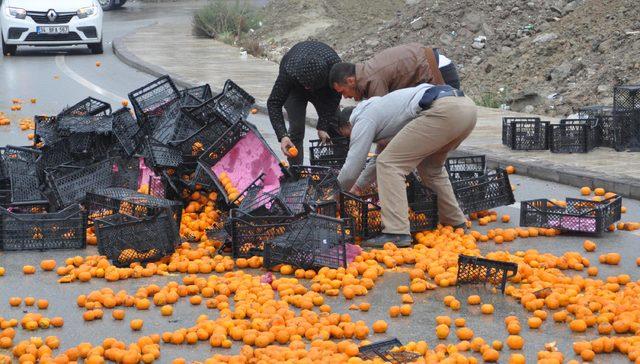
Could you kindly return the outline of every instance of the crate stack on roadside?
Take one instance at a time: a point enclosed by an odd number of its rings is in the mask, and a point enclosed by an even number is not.
[[[640,151],[640,85],[615,86],[613,90],[614,97],[613,106],[602,106],[598,105],[581,107],[576,110],[577,117],[562,119],[557,123],[543,121],[536,117],[504,117],[502,124],[502,144],[513,150],[549,150],[554,153],[587,153],[598,147],[612,148],[618,151]]]

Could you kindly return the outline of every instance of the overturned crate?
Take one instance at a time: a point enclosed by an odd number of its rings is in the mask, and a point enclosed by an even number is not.
[[[290,216],[252,216],[237,209],[232,209],[229,220],[225,229],[230,232],[233,258],[246,258],[254,256],[262,256],[264,249],[266,243],[271,240],[285,233],[291,224],[297,218]]]
[[[169,76],[165,75],[129,93],[128,95],[140,125],[146,121],[148,115],[161,113],[165,107],[175,101],[180,99],[180,93],[179,91]]]
[[[278,189],[280,185],[280,178],[284,175],[283,166],[277,156],[261,136],[254,126],[244,121],[239,121],[226,130],[222,136],[199,156],[198,163],[211,178],[214,182],[225,203],[229,204],[234,200],[221,180],[229,179],[236,191],[245,191],[260,175],[264,174],[264,185],[267,191]]]
[[[503,293],[505,289],[507,280],[516,275],[519,266],[515,263],[493,260],[480,257],[463,255],[461,253],[458,258],[458,268],[456,281],[456,285],[471,284],[490,284],[494,286]]]
[[[180,224],[182,213],[182,205],[180,202],[152,196],[140,193],[134,190],[116,187],[106,188],[87,193],[84,203],[86,209],[91,220],[115,214],[124,214],[139,218],[143,218],[155,215],[165,209],[170,209],[173,217],[177,224]]]
[[[280,264],[287,264],[307,270],[325,267],[336,268],[347,266],[347,244],[353,243],[353,222],[349,219],[342,220],[314,214],[309,214],[306,218],[293,222],[284,234],[272,240],[265,243],[263,266],[269,269]]]
[[[247,119],[247,118],[256,99],[230,79],[225,82],[222,92],[214,98],[216,107],[220,114],[227,120],[232,123]]]
[[[505,170],[497,169],[479,177],[453,182],[452,184],[453,190],[463,212],[467,214],[478,211],[489,210],[496,207],[510,205],[516,202],[507,172]]]
[[[396,338],[385,340],[366,345],[360,347],[358,356],[364,360],[370,360],[381,359],[385,362],[388,362],[394,364],[401,364],[414,362],[422,356],[418,353],[404,350],[401,350],[403,344]]]
[[[557,229],[566,232],[593,234],[601,234],[606,231],[609,226],[617,221],[621,218],[622,199],[619,195],[602,201],[598,201],[567,198],[565,203],[554,202],[546,199],[530,200],[521,202],[520,219],[520,225],[525,226]]]
[[[34,250],[67,249],[85,249],[86,241],[87,215],[79,205],[72,205],[60,211],[48,213],[44,211],[34,212],[23,209],[13,211],[0,207],[0,250],[11,251]]]
[[[66,116],[105,116],[111,114],[111,108],[110,104],[101,100],[96,99],[92,97],[88,97],[71,106],[66,108],[58,115],[59,117]]]
[[[98,252],[112,261],[116,266],[125,267],[135,262],[142,263],[156,261],[173,253],[180,240],[178,226],[172,216],[171,210],[166,209],[157,214],[140,218],[120,213],[103,217],[95,220],[95,230],[98,243]]]
[[[485,155],[473,155],[475,156],[456,157],[446,158],[445,167],[451,180],[455,181],[479,177],[485,174],[486,168]]]

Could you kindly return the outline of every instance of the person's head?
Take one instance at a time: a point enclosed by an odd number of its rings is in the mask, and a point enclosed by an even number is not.
[[[333,65],[329,75],[330,86],[337,92],[346,98],[353,98],[358,100],[359,96],[356,87],[356,78],[355,63],[340,62]]]
[[[347,107],[338,112],[337,119],[337,124],[336,131],[343,137],[349,138],[351,134],[352,126],[350,122],[350,117],[355,107]]]

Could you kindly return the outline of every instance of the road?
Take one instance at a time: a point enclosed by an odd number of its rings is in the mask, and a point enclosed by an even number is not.
[[[110,43],[113,39],[162,17],[172,16],[171,11],[192,12],[191,8],[173,4],[146,6],[136,4],[105,14],[105,55],[92,55],[84,48],[64,49],[20,49],[17,56],[0,58],[0,111],[5,111],[13,119],[12,126],[0,126],[0,144],[26,144],[26,133],[18,129],[18,120],[38,114],[54,114],[67,105],[91,96],[110,102],[116,107],[126,98],[128,92],[152,80],[150,76],[122,64],[111,51]],[[20,268],[26,264],[38,265],[42,259],[55,259],[59,262],[69,256],[97,254],[93,247],[83,251],[20,252],[0,253],[0,266],[6,267],[6,275],[0,278],[0,317],[21,318],[23,309],[10,308],[7,302],[10,296],[45,298],[51,302],[46,316],[64,316],[64,328],[38,331],[37,335],[58,335],[62,340],[62,349],[87,341],[96,344],[109,335],[128,342],[140,335],[132,333],[128,326],[129,319],[142,318],[146,321],[142,334],[158,333],[192,325],[197,315],[209,312],[202,306],[193,306],[183,300],[176,304],[174,316],[170,320],[162,316],[155,308],[148,311],[127,310],[127,321],[113,321],[108,312],[103,320],[86,323],[81,318],[82,311],[75,306],[75,297],[106,286],[105,281],[95,280],[90,284],[79,283],[59,285],[54,273],[24,276]],[[367,297],[355,301],[365,300],[373,304],[370,312],[347,311],[351,303],[338,298],[326,300],[337,311],[351,313],[355,320],[361,319],[370,324],[381,317],[391,323],[387,336],[398,336],[402,341],[427,340],[433,348],[436,344],[434,317],[441,314],[467,317],[468,325],[487,341],[507,338],[502,321],[506,315],[516,314],[524,324],[528,315],[514,299],[480,290],[483,300],[494,304],[497,312],[492,316],[483,315],[463,304],[461,312],[454,314],[441,303],[445,295],[454,294],[464,302],[466,296],[479,290],[474,287],[440,289],[417,295],[413,315],[406,318],[388,319],[387,309],[398,301],[394,287],[407,280],[403,273],[387,273]],[[634,281],[640,278],[640,269],[636,266],[638,234],[618,231],[591,240],[598,242],[598,252],[585,254],[600,268],[600,276],[629,273]],[[571,334],[564,325],[555,324],[549,318],[538,331],[523,329],[527,359],[534,360],[537,351],[542,350],[546,342],[557,341],[566,358],[573,358],[571,342],[594,336],[592,330],[586,335]],[[500,246],[491,243],[481,244],[483,252],[504,249],[511,251],[534,249],[559,255],[567,251],[582,251],[584,237],[563,236],[552,238],[519,239],[514,242]],[[559,199],[578,195],[575,188],[515,175],[512,179],[517,201],[545,197]],[[162,345],[162,364],[180,356],[192,360],[203,360],[213,352],[207,343],[201,343],[192,348]],[[133,279],[108,285],[116,291],[123,288],[133,294],[139,286],[153,284],[162,285],[169,281],[182,279],[180,275],[150,278],[139,281]],[[597,265],[597,256],[603,252],[620,252],[623,258],[618,267]],[[623,216],[623,221],[640,221],[640,202],[624,200],[629,212]],[[258,125],[272,145],[276,144],[265,117],[257,114],[250,119]],[[501,226],[517,226],[519,213],[518,205],[496,209],[501,214],[511,214],[512,222]],[[25,103],[21,112],[9,112],[12,98],[37,99],[35,104]],[[621,356],[598,356],[598,362],[626,361]],[[33,335],[19,330],[18,338],[23,339]],[[502,357],[505,363],[510,351],[504,348]],[[240,346],[235,342],[231,352],[237,352]],[[380,339],[386,336],[377,335],[371,339]]]

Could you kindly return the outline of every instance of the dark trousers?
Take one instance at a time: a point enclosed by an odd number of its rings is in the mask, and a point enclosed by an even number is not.
[[[306,119],[306,111],[309,98],[302,92],[292,91],[284,105],[284,107],[287,112],[289,124],[288,132],[291,140],[298,150],[298,155],[294,158],[288,158],[289,165],[302,165],[304,160],[304,143]]]
[[[294,158],[288,158],[289,165],[300,165],[304,164],[304,142],[305,136],[306,114],[307,105],[309,102],[313,102],[311,94],[307,92],[298,90],[294,90],[290,92],[287,101],[283,104],[288,116],[289,125],[288,132],[291,140],[298,150],[298,155]],[[340,136],[331,126],[327,131],[332,138]],[[312,139],[316,139],[315,135]]]
[[[460,90],[460,81],[457,69],[454,63],[450,63],[450,64],[441,68],[440,69],[441,74],[445,83],[446,84],[456,89]]]

